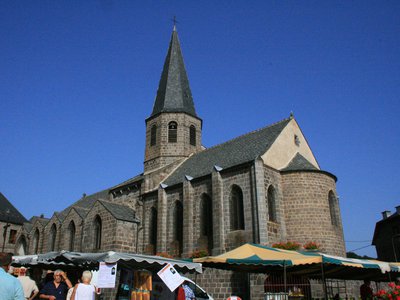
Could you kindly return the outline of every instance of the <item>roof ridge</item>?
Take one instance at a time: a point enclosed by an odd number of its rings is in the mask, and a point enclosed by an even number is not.
[[[259,128],[250,132],[246,133],[221,143],[205,149],[205,150],[202,151],[195,154],[197,154],[204,153],[205,151],[213,149],[223,145],[234,141],[244,137],[266,129],[284,122],[292,119],[290,118],[286,118],[279,121],[278,121],[269,125]]]
[[[71,206],[75,206],[78,202],[85,199],[86,198],[94,197],[99,194],[103,193],[107,191],[108,193],[110,190],[110,188],[106,188],[106,189],[96,192],[92,194],[86,195],[86,194],[71,204],[68,208]],[[60,213],[64,211],[64,210],[60,212]],[[78,206],[80,207],[79,204]]]
[[[176,170],[184,163],[194,155],[195,155],[195,153],[191,153],[188,157],[184,159],[174,168],[169,173],[160,183],[162,183],[166,181],[169,177],[173,175]],[[204,149],[202,152],[205,151]]]

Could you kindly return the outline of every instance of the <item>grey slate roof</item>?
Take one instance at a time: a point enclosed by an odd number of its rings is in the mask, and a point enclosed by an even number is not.
[[[303,156],[299,153],[298,152],[285,168],[284,168],[280,171],[290,171],[309,170],[318,170],[318,168],[317,168],[312,164]]]
[[[85,209],[87,210],[91,208],[96,201],[102,199],[108,199],[109,195],[109,190],[107,189],[102,191],[83,197],[62,211],[62,212],[58,213],[58,217],[62,220],[64,219],[69,212],[72,207],[73,207],[77,208],[77,212],[82,216],[81,213],[85,215],[86,215],[82,209]],[[80,210],[78,211],[79,208],[83,208]]]
[[[48,224],[46,223],[50,220],[49,218],[41,217],[34,216],[30,218],[29,221],[31,224],[35,224],[34,223],[37,219],[39,223],[40,222],[43,225]]]
[[[2,193],[0,193],[0,221],[5,222],[7,222],[15,224],[22,224],[27,221],[25,217],[16,209]]]
[[[134,210],[124,205],[113,203],[107,201],[103,201],[99,200],[99,202],[103,204],[103,205],[116,219],[124,221],[133,222],[141,222],[136,218],[136,214]]]
[[[267,151],[281,132],[290,121],[290,118],[288,118],[269,126],[238,137],[229,141],[197,153],[190,157],[171,174],[163,183],[171,186],[183,182],[185,174],[195,178],[211,174],[213,167],[216,165],[223,168],[228,168],[248,162],[252,161]]]
[[[122,187],[138,181],[140,181],[144,178],[143,173],[142,173],[127,180],[109,189],[111,190],[118,189],[120,187]]]
[[[25,222],[24,221],[23,226],[27,232],[30,232],[32,229],[33,228],[33,224],[28,222]]]
[[[163,69],[161,76],[153,109],[151,116],[155,115],[162,112],[184,112],[197,117],[187,75],[184,64],[177,32],[174,27]]]

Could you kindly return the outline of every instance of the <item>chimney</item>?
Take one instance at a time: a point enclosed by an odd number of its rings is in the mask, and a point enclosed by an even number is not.
[[[400,206],[396,206],[395,209],[396,207],[396,213],[399,214],[400,214]]]
[[[386,210],[387,211],[382,212],[382,215],[384,220],[388,218],[391,214],[391,212]],[[397,207],[396,208],[397,210]]]

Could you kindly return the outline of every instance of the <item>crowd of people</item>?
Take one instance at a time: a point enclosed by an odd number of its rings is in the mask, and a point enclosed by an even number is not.
[[[91,271],[84,271],[79,281],[74,285],[73,285],[65,272],[61,270],[49,271],[42,281],[38,284],[29,277],[29,270],[20,267],[18,277],[13,276],[9,272],[12,259],[12,254],[10,253],[0,252],[0,300],[31,300],[38,299],[61,300],[95,300],[99,294],[99,290],[95,286],[91,284],[92,275]]]
[[[92,275],[92,271],[84,271],[78,283],[73,285],[65,272],[61,270],[49,271],[38,287],[37,283],[29,277],[29,270],[23,267],[19,269],[18,278],[8,273],[12,260],[12,253],[0,252],[0,300],[28,300],[40,299],[59,300],[95,300],[99,294],[99,290],[91,283]],[[196,299],[192,289],[184,282],[177,290],[177,300],[189,300]],[[373,292],[369,280],[365,280],[360,289],[360,295],[362,300],[366,300],[373,299]]]

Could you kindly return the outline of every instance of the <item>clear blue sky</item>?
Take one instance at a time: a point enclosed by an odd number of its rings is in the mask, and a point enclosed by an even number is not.
[[[113,186],[143,171],[145,128],[144,119],[150,115],[172,29],[171,17],[177,15],[179,35],[197,112],[203,120],[203,144],[208,147],[288,117],[292,110],[304,132],[321,167],[338,176],[337,188],[340,200],[347,251],[370,244],[375,224],[384,210],[393,210],[400,202],[400,141],[399,137],[400,123],[400,1],[73,1],[44,1],[2,1],[0,8],[0,190],[27,218],[43,213],[48,217],[77,200],[84,193],[89,194]],[[376,255],[373,246],[355,252],[361,254]]]

